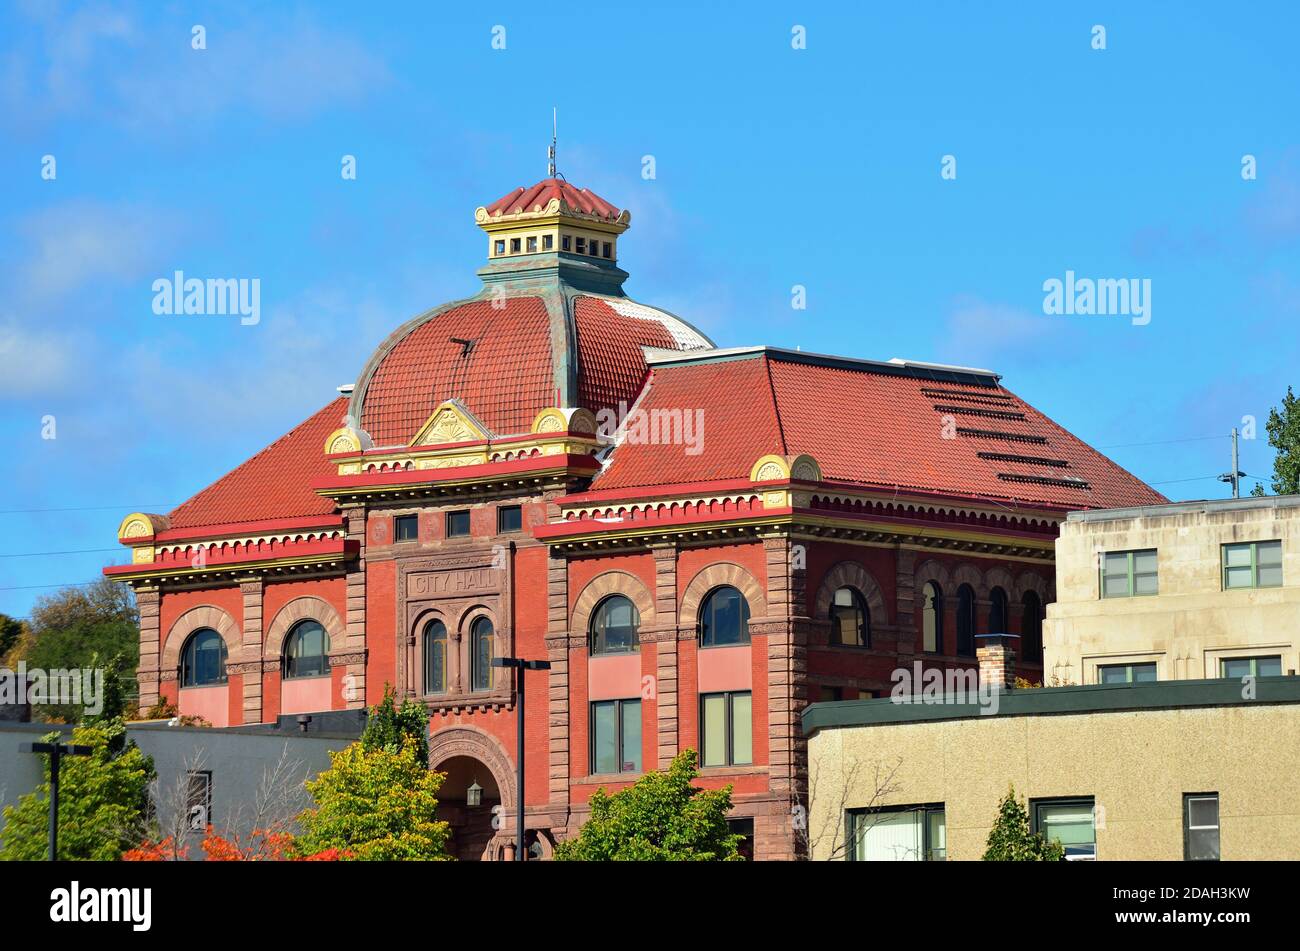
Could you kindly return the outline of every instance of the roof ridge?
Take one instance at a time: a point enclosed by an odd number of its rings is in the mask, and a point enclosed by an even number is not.
[[[773,413],[777,427],[777,432],[781,448],[781,455],[788,456],[790,453],[784,430],[784,426],[778,401],[776,397],[774,384],[771,372],[771,362],[765,355],[763,359],[765,376],[768,384],[768,394],[771,399]]]

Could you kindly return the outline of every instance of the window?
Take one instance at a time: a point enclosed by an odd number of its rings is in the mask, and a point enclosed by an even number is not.
[[[399,542],[418,539],[418,516],[414,514],[396,516],[395,521],[395,540]]]
[[[723,586],[715,589],[707,595],[701,608],[699,617],[700,643],[702,647],[726,646],[750,643],[748,623],[750,617],[748,603],[735,587]]]
[[[830,644],[860,647],[870,647],[870,626],[869,611],[862,594],[855,588],[846,586],[837,589],[831,602],[830,615],[831,627]]]
[[[738,852],[745,861],[754,861],[754,850],[755,834],[753,818],[727,819],[728,830],[730,834],[742,836],[742,840],[738,845]]]
[[[1280,540],[1223,545],[1223,585],[1224,589],[1275,587],[1282,585],[1282,553]]]
[[[445,625],[441,620],[433,619],[425,626],[422,638],[423,644],[423,691],[425,695],[438,694],[446,692],[446,661],[447,633]]]
[[[499,534],[519,532],[522,528],[522,510],[520,505],[498,506],[497,513],[497,530]]]
[[[818,702],[837,702],[843,700],[843,688],[836,686],[822,686],[818,688]]]
[[[702,766],[749,765],[752,761],[752,696],[750,692],[728,692],[701,695],[700,760]]]
[[[641,700],[616,700],[591,703],[591,768],[593,774],[601,775],[625,772],[640,773],[642,769],[642,748]]]
[[[1157,665],[1153,662],[1148,663],[1103,665],[1098,665],[1098,683],[1103,684],[1113,684],[1155,682],[1157,678]]]
[[[1282,674],[1280,655],[1269,655],[1269,656],[1226,658],[1221,661],[1222,677],[1232,679],[1240,679],[1245,677],[1278,676]]]
[[[526,247],[528,253],[536,253],[538,249],[538,240],[536,236],[531,236],[526,239]]]
[[[1027,591],[1022,599],[1021,644],[1023,658],[1026,662],[1037,663],[1042,661],[1042,602],[1035,591]]]
[[[934,582],[928,582],[923,589],[922,625],[923,631],[923,650],[927,652],[942,653],[943,604],[941,588]]]
[[[493,250],[494,256],[500,256],[505,254],[505,240],[496,240],[493,245],[494,251]]]
[[[848,810],[846,828],[849,844],[846,857],[851,861],[942,861],[946,859],[946,816],[943,804],[933,804],[885,809],[864,809]]]
[[[613,595],[600,602],[592,615],[590,630],[590,653],[595,654],[625,653],[638,650],[639,612],[629,599],[620,595]]]
[[[470,641],[471,647],[472,690],[490,690],[493,685],[493,673],[492,662],[494,655],[494,628],[491,620],[485,616],[481,616],[472,623]]]
[[[210,686],[226,682],[225,664],[227,655],[224,642],[218,633],[210,629],[200,629],[190,636],[183,648],[182,652],[180,677],[182,687]]]
[[[1102,565],[1101,594],[1102,598],[1128,597],[1153,595],[1158,594],[1157,551],[1151,550],[1108,552],[1103,554]]]
[[[565,235],[561,237],[562,245],[562,250],[566,252],[571,251],[571,239],[569,235]]]
[[[603,242],[602,249],[602,256],[607,259],[612,258],[612,246],[610,242]]]
[[[1008,617],[1008,601],[1006,593],[1001,587],[994,587],[990,593],[990,608],[987,633],[994,634],[1003,634],[1008,633],[1007,623]]]
[[[203,833],[212,822],[211,806],[212,802],[212,775],[211,771],[193,770],[186,773],[186,826],[189,831]]]
[[[1184,827],[1184,860],[1189,861],[1220,861],[1220,836],[1219,797],[1217,793],[1185,794],[1183,811]]]
[[[468,510],[459,510],[446,512],[446,537],[461,537],[470,535],[470,514]]]
[[[576,238],[576,253],[581,254],[586,254],[586,239],[580,236]]]
[[[1066,860],[1094,860],[1096,856],[1096,843],[1094,817],[1094,802],[1092,798],[1041,800],[1032,803],[1033,830],[1041,834],[1049,841],[1059,841],[1065,848]]]
[[[542,236],[542,246],[544,251],[552,251],[554,240],[552,235],[547,234]]]
[[[307,619],[299,622],[291,630],[286,641],[283,673],[285,678],[308,677],[327,675],[331,671],[328,658],[329,640],[327,633],[321,624],[314,620]]]
[[[962,656],[975,656],[974,642],[975,622],[975,593],[969,584],[962,584],[958,591],[957,622],[957,655]]]
[[[510,241],[510,250],[512,254],[518,254],[521,250],[521,239],[517,238],[512,238]]]

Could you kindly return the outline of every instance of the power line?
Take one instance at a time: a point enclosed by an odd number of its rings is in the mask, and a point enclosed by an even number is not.
[[[6,558],[29,557],[63,555],[93,553],[99,553],[120,551],[120,548],[102,548],[96,549],[54,551],[0,554],[0,558]]]
[[[157,510],[170,510],[175,505],[170,504],[166,505],[117,505],[86,507],[21,509],[9,510],[0,510],[0,515],[9,514],[58,513],[65,512],[98,511],[115,510],[123,512]]]
[[[0,591],[6,591],[29,590],[47,588],[76,587],[93,585],[98,583],[98,581],[87,581],[83,582],[61,583],[52,584],[0,587]]]
[[[1226,435],[1216,435],[1214,436],[1188,437],[1184,438],[1158,441],[1129,443],[1125,444],[1115,444],[1104,446],[1094,447],[1100,450],[1119,448],[1150,446],[1189,442],[1194,441],[1201,441],[1230,438]]]

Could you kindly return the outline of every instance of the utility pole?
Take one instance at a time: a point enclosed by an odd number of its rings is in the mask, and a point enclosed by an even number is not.
[[[492,659],[492,667],[515,669],[515,679],[517,727],[517,780],[516,803],[517,807],[516,828],[517,833],[515,861],[524,861],[525,783],[524,767],[525,761],[525,681],[524,674],[526,670],[548,670],[551,666],[550,661],[528,660],[511,657],[497,657]]]
[[[20,744],[19,752],[46,754],[50,755],[50,785],[48,839],[48,861],[55,861],[57,856],[57,831],[59,782],[62,756],[89,756],[94,752],[90,746],[68,745],[57,743],[35,742]]]
[[[1234,427],[1231,431],[1232,455],[1232,471],[1221,475],[1217,479],[1231,485],[1232,489],[1232,499],[1240,498],[1240,479],[1247,474],[1239,470],[1238,444],[1238,430]]]

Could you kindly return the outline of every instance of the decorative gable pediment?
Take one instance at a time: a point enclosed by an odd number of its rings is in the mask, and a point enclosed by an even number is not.
[[[490,440],[492,434],[462,402],[454,399],[440,404],[421,427],[411,443],[412,447]]]

